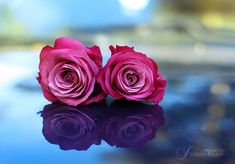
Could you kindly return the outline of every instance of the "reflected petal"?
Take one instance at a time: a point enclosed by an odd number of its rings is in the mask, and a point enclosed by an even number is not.
[[[77,150],[86,150],[93,144],[99,145],[102,139],[112,146],[121,147],[138,147],[143,145],[154,138],[158,128],[164,124],[163,109],[157,105],[149,105],[139,102],[132,102],[124,100],[120,100],[118,101],[114,101],[107,107],[106,103],[105,101],[85,106],[73,107],[60,104],[54,104],[46,105],[41,113],[43,120],[43,127],[42,131],[44,136],[48,142],[59,145],[61,149],[66,150],[76,149]]]

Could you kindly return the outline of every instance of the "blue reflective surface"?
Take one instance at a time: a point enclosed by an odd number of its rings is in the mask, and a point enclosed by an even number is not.
[[[234,161],[235,147],[235,122],[234,118],[235,114],[235,80],[233,75],[214,70],[210,72],[198,70],[199,67],[191,67],[193,70],[186,68],[176,70],[169,69],[167,65],[162,64],[160,67],[168,82],[167,90],[164,101],[159,105],[163,107],[164,112],[165,124],[157,129],[155,138],[142,146],[135,148],[117,148],[108,144],[103,140],[100,145],[92,145],[88,150],[84,151],[69,150],[65,151],[60,149],[58,145],[50,144],[44,137],[42,133],[43,123],[43,119],[37,113],[43,109],[45,105],[49,103],[45,100],[35,79],[37,72],[35,65],[37,65],[36,58],[31,53],[22,55],[9,54],[0,56],[0,62],[1,70],[10,70],[1,72],[0,99],[0,160],[2,164],[23,163],[39,163],[114,163],[169,163],[177,162],[222,163],[226,161]],[[110,96],[107,99],[107,105],[112,106]],[[203,70],[203,66],[199,68]]]

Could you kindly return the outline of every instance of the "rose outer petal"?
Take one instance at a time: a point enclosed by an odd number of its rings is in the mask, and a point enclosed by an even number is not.
[[[79,49],[77,50],[81,49],[84,49],[85,47],[82,43],[78,41],[68,37],[59,37],[61,38],[57,38],[55,41],[54,48],[57,49]]]
[[[91,47],[87,47],[88,51],[87,49],[88,56],[89,54],[90,59],[94,61],[100,70],[102,67],[102,57],[100,49],[98,46],[93,46]]]
[[[159,72],[159,76],[155,83],[155,89],[153,93],[149,96],[147,98],[148,101],[158,103],[163,99],[166,85],[166,81],[160,73]]]
[[[118,46],[117,44],[115,49],[115,47],[111,45],[110,47],[109,45],[110,52],[111,50],[111,55],[113,55],[119,52],[134,52],[134,47],[122,46]]]
[[[47,100],[52,101],[50,102],[55,102],[59,100],[52,94],[51,93],[49,89],[48,90],[48,86],[41,82],[41,76],[39,72],[39,77],[38,75],[37,79],[41,86],[43,94]]]

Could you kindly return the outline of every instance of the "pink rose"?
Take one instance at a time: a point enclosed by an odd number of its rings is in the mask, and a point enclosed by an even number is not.
[[[84,46],[82,43],[70,38],[62,37],[55,40],[54,47],[46,46],[43,48],[40,54],[39,73],[38,80],[41,86],[44,95],[49,101],[54,102],[61,102],[73,106],[80,104],[87,104],[98,101],[104,98],[106,95],[102,90],[101,86],[96,82],[96,76],[102,67],[102,56],[99,47],[95,46],[89,48]]]
[[[151,102],[159,103],[162,99],[164,95],[164,91],[166,86],[166,81],[159,72],[157,63],[152,60],[142,53],[134,51],[134,49],[126,46],[116,46],[116,48],[110,45],[110,48],[112,55],[105,66],[100,72],[97,79],[101,85],[104,91],[112,96],[117,99],[125,98],[129,100],[139,101],[144,100]]]

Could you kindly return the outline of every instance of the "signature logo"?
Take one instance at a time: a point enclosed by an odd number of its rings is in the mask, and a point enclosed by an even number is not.
[[[185,146],[178,148],[177,147],[176,153],[176,157],[179,159],[185,159],[188,155],[190,152],[190,150],[195,146],[192,145],[190,146]]]
[[[224,150],[220,148],[209,148],[196,150],[192,149],[196,146],[192,145],[188,145],[190,146],[184,146],[177,148],[176,152],[176,156],[177,158],[182,160],[189,156],[194,157],[220,157],[224,155]]]

